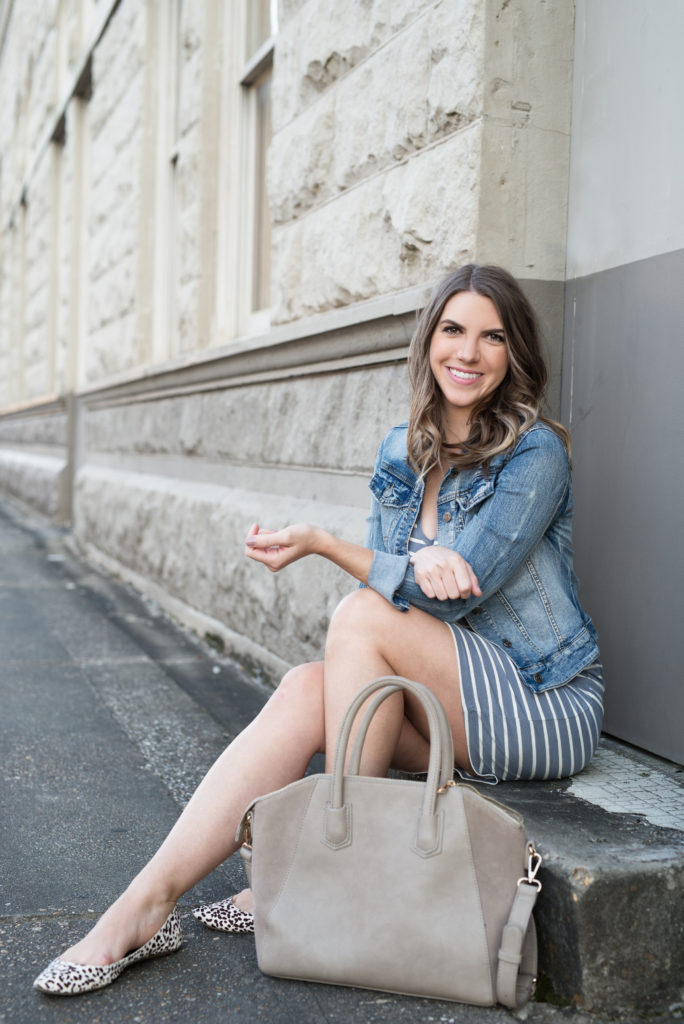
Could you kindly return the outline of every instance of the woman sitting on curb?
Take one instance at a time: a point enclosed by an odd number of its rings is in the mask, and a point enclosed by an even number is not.
[[[357,690],[376,677],[397,674],[423,682],[441,699],[451,725],[457,771],[484,781],[561,778],[579,771],[590,761],[601,731],[603,685],[595,629],[579,603],[571,549],[572,496],[567,432],[541,414],[546,378],[536,317],[517,282],[501,268],[469,265],[447,276],[436,288],[419,321],[409,352],[411,404],[409,424],[393,428],[381,443],[370,487],[372,494],[366,547],[343,541],[315,526],[300,524],[275,531],[250,528],[245,554],[275,572],[312,553],[329,559],[364,585],[341,601],[330,622],[323,662],[304,664],[289,671],[255,720],[234,740],[206,775],[161,848],[84,938],[47,967],[33,984],[44,993],[75,994],[109,985],[130,963],[177,950],[183,941],[176,901],[236,850],[235,830],[245,808],[257,797],[302,777],[313,754],[324,751],[329,765],[341,720]],[[387,699],[374,719],[363,750],[362,774],[382,776],[392,767],[418,773],[427,770],[429,743],[426,719],[414,698],[405,692]],[[194,911],[205,924],[223,931],[253,931],[250,891]]]

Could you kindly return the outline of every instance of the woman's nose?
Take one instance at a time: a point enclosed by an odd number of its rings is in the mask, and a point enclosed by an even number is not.
[[[466,335],[461,337],[461,343],[458,354],[461,359],[468,362],[476,361],[479,357],[479,339],[474,335]]]

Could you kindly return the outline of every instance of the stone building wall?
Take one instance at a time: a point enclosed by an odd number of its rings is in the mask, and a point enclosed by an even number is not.
[[[31,25],[31,5],[13,5],[0,46],[0,81],[14,99],[0,115],[0,196],[3,233],[0,254],[0,365],[8,366],[8,383],[0,397],[0,485],[48,513],[72,521],[75,539],[91,557],[131,580],[199,630],[221,636],[229,650],[260,665],[270,679],[291,662],[320,655],[329,613],[353,583],[331,564],[297,565],[275,578],[242,558],[242,539],[253,520],[271,526],[305,518],[361,542],[368,499],[367,482],[379,437],[407,412],[406,350],[428,284],[467,259],[503,262],[517,273],[544,317],[554,373],[551,406],[557,408],[563,293],[573,9],[572,0],[357,0],[345,5],[318,0],[281,0],[273,63],[273,129],[268,172],[271,213],[271,308],[253,316],[246,304],[251,102],[242,43],[247,0],[206,0],[178,6],[171,0],[76,0],[44,5]],[[26,125],[27,143],[20,160],[16,133]]]
[[[291,320],[423,283],[465,260],[476,248],[483,95],[484,4],[414,2],[357,4],[358,17],[350,19],[344,7],[309,0],[284,24],[278,40],[274,89],[274,133],[270,181],[274,231],[275,322]]]
[[[125,370],[135,369],[139,364],[135,334],[136,294],[136,272],[138,256],[138,225],[141,215],[140,192],[145,74],[145,5],[128,0],[118,6],[101,41],[93,55],[93,92],[87,110],[88,173],[83,201],[86,213],[87,284],[86,289],[86,338],[80,382],[87,383],[100,381]]]

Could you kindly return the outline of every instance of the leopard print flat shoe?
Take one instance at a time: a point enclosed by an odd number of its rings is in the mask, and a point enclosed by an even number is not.
[[[210,928],[221,931],[236,934],[254,933],[254,917],[252,913],[239,909],[235,904],[232,897],[196,908],[191,911],[196,919]]]
[[[58,958],[52,961],[34,981],[33,987],[42,992],[51,995],[74,995],[93,991],[111,984],[129,966],[145,959],[170,954],[179,949],[182,944],[182,928],[179,912],[175,908],[160,930],[145,944],[117,962],[106,965],[86,965],[69,962]]]

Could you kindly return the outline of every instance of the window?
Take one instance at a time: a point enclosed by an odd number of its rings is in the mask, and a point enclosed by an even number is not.
[[[245,43],[247,59],[242,71],[240,82],[245,94],[246,114],[246,144],[245,179],[246,205],[245,244],[249,267],[248,293],[250,297],[248,313],[253,314],[269,309],[270,303],[270,265],[271,231],[267,187],[267,156],[271,138],[271,90],[274,42],[277,31],[277,0],[246,0]]]

